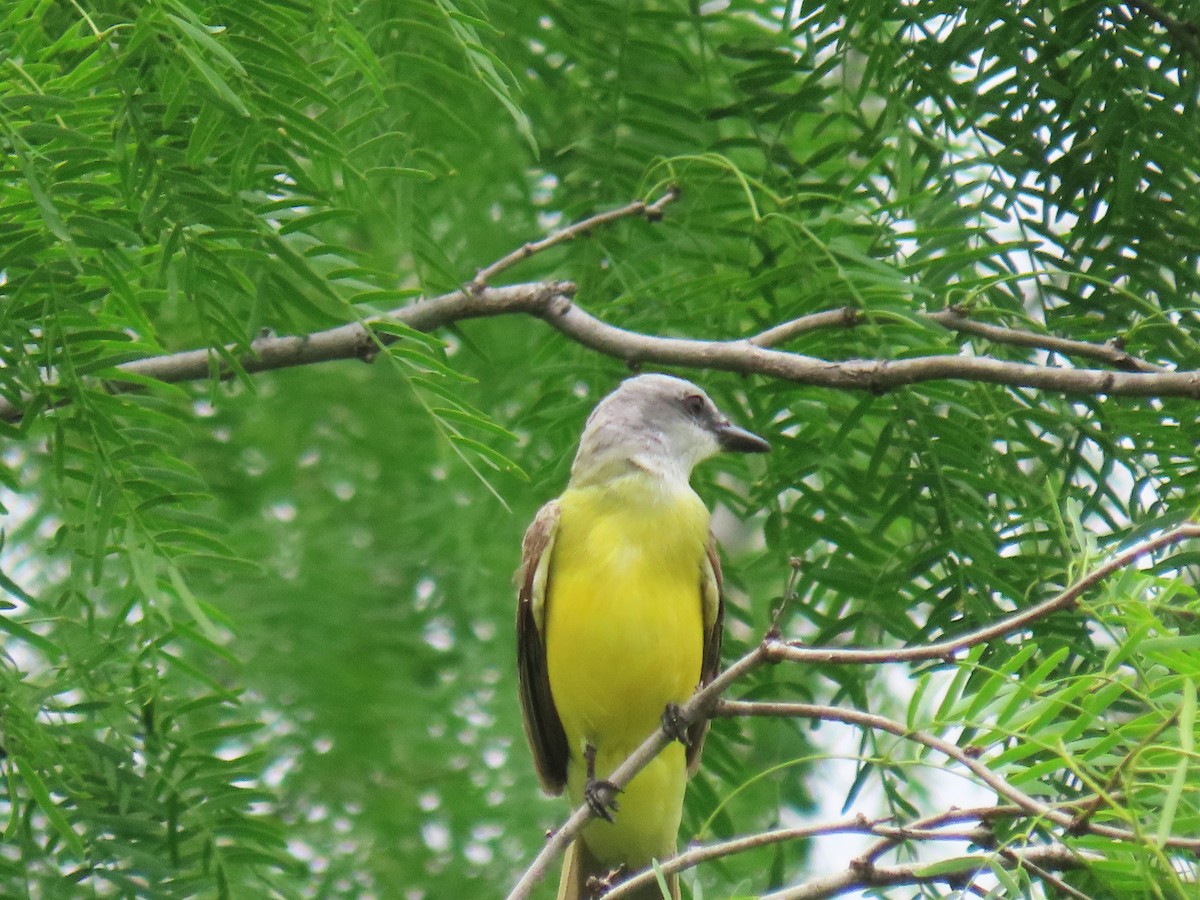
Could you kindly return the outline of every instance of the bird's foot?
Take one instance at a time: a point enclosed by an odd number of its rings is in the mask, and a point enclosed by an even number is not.
[[[690,747],[691,741],[688,732],[689,725],[682,715],[680,706],[675,703],[668,703],[664,709],[661,718],[661,723],[665,733],[673,740],[677,740],[686,747]]]
[[[584,788],[584,799],[593,814],[606,821],[613,823],[613,813],[619,809],[615,796],[620,792],[620,788],[609,780],[596,778],[595,769],[596,748],[588,743],[584,749],[587,777]]]
[[[622,864],[603,875],[589,875],[586,879],[585,886],[588,892],[586,896],[600,898],[619,884],[626,867]]]
[[[611,823],[614,821],[613,814],[620,808],[615,796],[621,791],[615,784],[607,780],[590,778],[584,785],[584,799],[593,814],[602,819]]]

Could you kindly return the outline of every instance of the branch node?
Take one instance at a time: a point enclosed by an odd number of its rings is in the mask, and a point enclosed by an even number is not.
[[[879,360],[868,372],[866,376],[866,382],[867,390],[874,396],[884,396],[889,392],[889,388],[886,384],[884,377],[884,371],[887,364],[886,360]]]
[[[655,223],[661,221],[663,217],[663,209],[667,204],[676,200],[680,195],[680,188],[676,185],[670,185],[665,193],[660,199],[649,205],[644,206],[641,212],[645,217],[648,222]]]
[[[368,364],[373,363],[379,353],[379,347],[373,338],[373,336],[369,329],[363,328],[355,341],[354,352],[354,357],[363,362]]]
[[[873,861],[867,857],[857,857],[849,861],[848,867],[858,875],[865,882],[870,883],[873,878],[875,871],[875,867]]]
[[[775,665],[782,661],[783,657],[777,652],[777,648],[783,645],[779,637],[768,634],[764,636],[760,646],[765,661],[771,665]]]
[[[565,291],[559,291],[552,296],[547,303],[545,309],[546,314],[552,316],[565,316],[573,304],[571,299]],[[573,284],[570,291],[574,292]]]
[[[774,610],[771,623],[764,637],[764,641],[780,639],[782,635],[781,626],[782,617],[788,605],[795,598],[795,584],[804,561],[799,556],[791,556],[788,561],[789,571],[784,592],[778,607]]]

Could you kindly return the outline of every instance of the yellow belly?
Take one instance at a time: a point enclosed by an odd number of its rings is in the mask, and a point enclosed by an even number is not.
[[[684,703],[699,682],[703,653],[702,568],[708,531],[708,511],[691,489],[664,491],[660,483],[639,474],[602,486],[568,490],[559,501],[561,511],[548,581],[546,640],[550,688],[572,752],[567,791],[574,802],[581,802],[585,775],[582,754],[585,743],[597,749],[597,777],[604,778],[657,727],[667,702]],[[674,850],[687,774],[683,748],[677,744],[670,747],[625,789],[614,824],[594,822],[584,834],[592,853],[606,863],[641,866]]]

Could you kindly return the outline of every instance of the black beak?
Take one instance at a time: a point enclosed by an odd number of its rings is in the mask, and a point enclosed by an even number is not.
[[[716,436],[722,449],[730,452],[749,453],[765,453],[771,450],[770,444],[765,440],[749,431],[734,425],[727,421],[718,424],[715,429]]]

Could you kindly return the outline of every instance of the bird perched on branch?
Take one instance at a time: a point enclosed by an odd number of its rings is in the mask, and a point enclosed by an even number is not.
[[[768,442],[730,422],[700,388],[680,378],[648,373],[625,381],[598,404],[586,423],[565,493],[542,508],[525,534],[519,581],[517,628],[520,693],[526,733],[543,786],[551,794],[566,790],[573,804],[588,803],[596,815],[566,852],[558,900],[583,900],[593,895],[591,885],[611,883],[674,853],[687,776],[698,764],[707,721],[685,724],[678,720],[678,705],[715,676],[719,666],[723,614],[720,566],[707,507],[688,483],[694,465],[720,451],[767,452]],[[662,723],[672,726],[679,736],[620,792],[605,778]],[[637,896],[662,900],[657,886]],[[668,878],[671,896],[679,898],[677,878]]]

